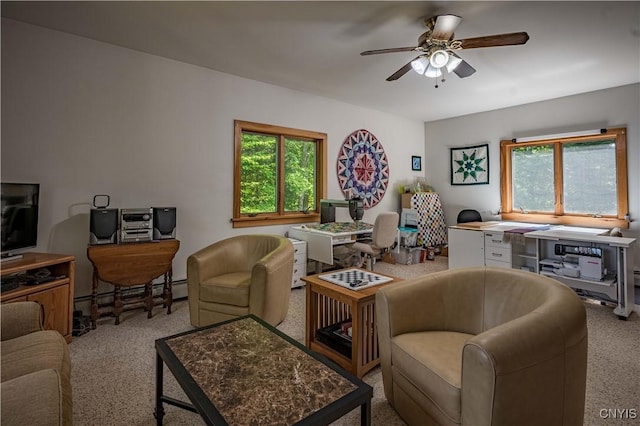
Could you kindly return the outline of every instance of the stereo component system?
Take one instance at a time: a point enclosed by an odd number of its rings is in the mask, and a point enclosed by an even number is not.
[[[140,208],[138,209],[121,209],[119,222],[120,226],[119,241],[121,243],[151,241],[153,238],[153,208]]]

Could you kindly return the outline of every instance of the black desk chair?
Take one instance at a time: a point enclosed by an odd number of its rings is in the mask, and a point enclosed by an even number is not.
[[[469,209],[465,209],[460,211],[457,217],[457,223],[477,222],[481,222],[482,218],[480,214],[477,210]]]

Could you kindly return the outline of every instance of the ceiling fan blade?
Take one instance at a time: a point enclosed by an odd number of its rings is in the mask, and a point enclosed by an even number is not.
[[[467,77],[475,73],[476,71],[473,67],[466,62],[467,61],[462,60],[462,61],[453,71],[458,77],[463,78]]]
[[[411,63],[413,60],[412,61],[408,63],[402,67],[386,79],[386,81],[393,81],[398,79],[404,75],[409,71],[412,69]]]
[[[527,32],[518,32],[516,33],[510,33],[487,36],[472,38],[470,38],[459,40],[462,44],[462,49],[467,49],[499,46],[518,45],[525,44],[529,39]]]
[[[398,48],[394,48],[382,49],[372,50],[361,52],[361,55],[364,56],[370,55],[387,53],[402,52],[412,51],[418,48],[414,47],[400,47]]]
[[[458,16],[454,15],[440,15],[435,18],[435,24],[431,36],[432,39],[443,40],[448,40],[452,38],[455,29],[456,29],[462,18]]]

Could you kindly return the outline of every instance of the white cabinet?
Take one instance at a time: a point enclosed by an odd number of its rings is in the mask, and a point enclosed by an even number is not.
[[[544,225],[540,225],[512,222],[485,222],[479,223],[475,222],[471,224],[461,224],[449,227],[448,231],[449,241],[449,265],[450,269],[471,266],[486,266],[522,269],[535,272],[537,262],[536,247],[535,243],[524,237],[523,229],[529,229],[533,230]]]
[[[305,283],[302,281],[302,277],[306,276],[307,258],[307,242],[305,241],[289,238],[293,245],[294,249],[294,257],[293,274],[291,287],[293,288],[302,286]]]
[[[504,239],[504,232],[484,231],[484,258],[486,266],[490,266],[506,268],[512,268],[512,246],[510,241]]]
[[[465,229],[450,227],[448,230],[448,251],[449,269],[453,269],[474,266],[485,266],[485,249],[484,247],[485,239],[483,230],[469,229]]]

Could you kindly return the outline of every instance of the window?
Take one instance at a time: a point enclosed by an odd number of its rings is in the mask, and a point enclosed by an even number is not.
[[[233,228],[319,221],[319,200],[326,197],[326,155],[327,135],[322,133],[248,122],[236,120],[234,134],[235,148]]]
[[[506,140],[501,142],[501,210],[503,219],[531,222],[612,228],[616,227],[629,228],[628,211],[626,145],[626,128],[610,129],[601,134],[522,142]]]

